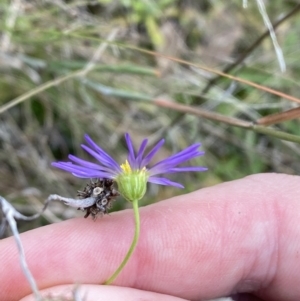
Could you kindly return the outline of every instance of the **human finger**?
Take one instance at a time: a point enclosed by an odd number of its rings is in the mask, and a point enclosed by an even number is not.
[[[300,192],[299,177],[273,174],[252,176],[170,199],[141,209],[141,235],[138,246],[128,264],[114,283],[118,285],[138,288],[144,290],[163,293],[188,299],[209,299],[237,292],[254,292],[268,300],[300,300],[300,290],[297,285],[300,266],[297,255],[300,250],[300,231],[299,227],[300,205],[296,197]],[[79,218],[41,228],[25,233],[22,237],[29,266],[40,288],[69,283],[103,283],[114,271],[122,260],[130,244],[134,229],[132,210],[125,210],[95,221]],[[4,300],[14,300],[29,293],[29,288],[16,261],[16,248],[10,238],[0,243],[1,252],[0,259],[3,272],[0,276],[0,300],[2,294]],[[18,291],[10,291],[18,284]]]

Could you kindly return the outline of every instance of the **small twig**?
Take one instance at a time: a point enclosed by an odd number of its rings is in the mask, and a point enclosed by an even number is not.
[[[28,221],[33,220],[39,217],[45,210],[50,202],[56,200],[61,201],[70,206],[76,207],[80,207],[89,206],[91,201],[95,201],[95,197],[88,198],[79,200],[70,198],[66,198],[53,194],[48,197],[42,210],[42,211],[31,216],[26,216],[17,211],[6,199],[0,196],[0,208],[3,214],[3,218],[0,227],[0,234],[5,231],[7,224],[9,225],[14,237],[15,241],[17,245],[19,256],[22,270],[25,276],[28,281],[36,301],[42,301],[43,299],[39,291],[35,280],[27,264],[24,250],[17,227],[16,219]],[[74,301],[82,301],[86,298],[82,299],[80,296],[78,286],[76,286],[73,291],[72,295]],[[80,201],[80,204],[77,203]]]
[[[261,118],[256,121],[256,124],[261,125],[267,126],[270,125],[283,122],[290,120],[292,120],[300,117],[300,107],[295,108],[291,109],[290,110],[273,114],[266,116]]]
[[[202,109],[187,105],[179,104],[175,102],[168,101],[161,99],[156,99],[154,104],[161,107],[167,108],[184,113],[188,113],[189,114],[198,116],[209,120],[218,121],[230,125],[254,131],[260,133],[266,134],[280,139],[293,142],[300,143],[300,136],[293,135],[270,128],[256,124],[256,122],[249,121],[245,121],[237,118],[229,117],[223,115],[218,113],[207,111]]]
[[[175,111],[179,111],[180,112],[198,116],[206,119],[225,123],[226,124],[236,126],[236,127],[247,128],[251,126],[252,122],[248,121],[245,121],[237,118],[225,116],[221,114],[209,111],[199,108],[197,108],[193,106],[181,104],[162,99],[156,99],[154,103],[158,106],[171,109]]]
[[[2,210],[4,217],[4,224],[3,221],[1,227],[5,227],[7,221],[9,225],[13,234],[15,241],[17,245],[20,261],[23,272],[29,283],[36,300],[41,301],[42,299],[40,294],[36,283],[29,269],[26,261],[24,249],[21,241],[19,233],[17,227],[16,219],[28,221],[33,220],[39,217],[46,208],[48,203],[46,202],[42,211],[41,212],[28,217],[23,215],[16,210],[6,199],[0,196],[0,206]],[[0,232],[4,231],[0,228]]]
[[[49,221],[50,223],[54,223],[61,222],[62,220],[62,219],[56,216],[52,211],[48,210],[43,212],[43,217]],[[33,206],[37,211],[40,211],[41,205],[40,200],[36,197],[32,195],[30,197],[29,195],[29,200]]]
[[[91,206],[95,204],[96,200],[96,198],[95,197],[91,197],[83,199],[76,199],[63,197],[56,194],[51,194],[47,199],[47,203],[51,202],[52,201],[60,201],[64,203],[66,205],[77,208],[86,208]]]

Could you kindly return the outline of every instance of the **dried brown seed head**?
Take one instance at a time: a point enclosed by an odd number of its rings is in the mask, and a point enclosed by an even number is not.
[[[95,197],[95,203],[89,207],[83,208],[79,207],[78,209],[86,210],[85,219],[91,214],[94,220],[98,214],[107,214],[109,209],[110,209],[115,198],[120,195],[118,191],[113,187],[114,181],[110,179],[97,179],[95,182],[91,181],[85,187],[83,191],[78,191],[77,196],[81,199],[85,199],[91,197]]]

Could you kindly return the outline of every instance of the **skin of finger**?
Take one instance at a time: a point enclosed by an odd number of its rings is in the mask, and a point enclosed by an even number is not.
[[[153,292],[149,292],[131,288],[114,286],[88,285],[81,285],[77,287],[73,285],[62,285],[46,289],[41,291],[41,295],[48,298],[49,301],[52,299],[55,300],[72,300],[73,295],[74,291],[79,300],[88,301],[121,301],[119,300],[126,301],[181,301],[188,300],[172,296],[165,295]],[[21,299],[20,301],[35,301],[34,297],[31,295]]]
[[[128,264],[117,279],[114,285],[133,287],[144,290],[167,294],[191,300],[209,299],[237,292],[248,292],[255,291],[266,300],[300,300],[300,289],[298,282],[300,264],[297,258],[300,248],[300,231],[299,227],[300,213],[300,203],[298,197],[300,192],[299,177],[273,174],[264,174],[226,183],[170,199],[141,209],[141,237],[137,248]],[[112,274],[124,257],[133,236],[134,224],[131,210],[126,210],[105,217],[94,222],[90,219],[74,219],[41,228],[21,234],[29,266],[41,289],[60,284],[83,283],[95,284],[102,283]],[[0,244],[0,300],[15,301],[31,292],[17,261],[16,246],[11,238],[3,240]]]

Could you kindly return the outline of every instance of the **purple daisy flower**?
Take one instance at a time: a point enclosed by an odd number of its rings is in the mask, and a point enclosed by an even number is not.
[[[171,173],[195,171],[204,171],[208,168],[198,166],[186,167],[179,167],[177,166],[197,157],[202,156],[204,152],[198,150],[201,144],[196,143],[177,153],[157,163],[153,167],[148,167],[149,163],[164,143],[164,139],[160,140],[145,156],[145,150],[149,139],[144,139],[141,144],[137,153],[134,150],[130,135],[126,133],[125,137],[129,153],[128,158],[124,164],[120,165],[109,155],[103,150],[87,135],[84,136],[88,146],[83,144],[80,146],[88,153],[98,161],[98,163],[92,163],[72,155],[68,156],[70,162],[53,162],[52,166],[62,169],[73,174],[74,176],[82,178],[102,178],[113,179],[117,182],[120,192],[122,193],[120,186],[128,185],[124,179],[131,177],[131,190],[136,185],[135,180],[132,180],[132,176],[139,176],[143,175],[145,186],[147,182],[163,185],[172,186],[183,188],[181,184],[157,175]]]

